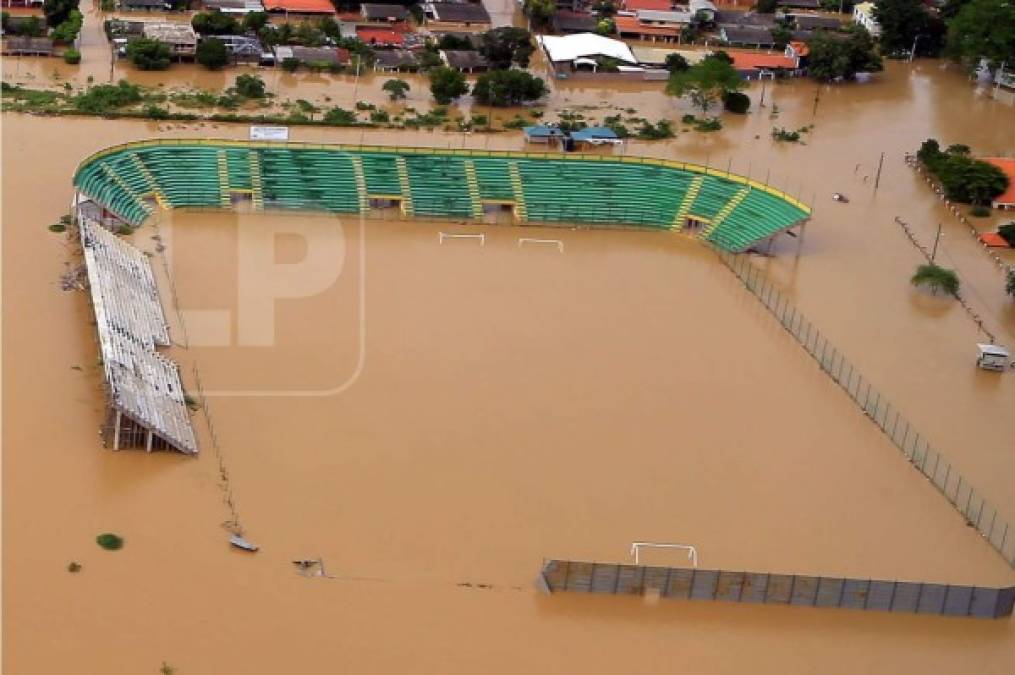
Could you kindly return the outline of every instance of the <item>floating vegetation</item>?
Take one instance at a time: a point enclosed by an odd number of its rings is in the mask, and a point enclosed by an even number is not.
[[[104,533],[96,536],[96,543],[102,548],[106,550],[113,551],[121,549],[124,543],[124,539],[114,533]]]

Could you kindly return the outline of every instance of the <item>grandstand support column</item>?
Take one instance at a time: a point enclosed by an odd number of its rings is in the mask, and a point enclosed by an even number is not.
[[[805,219],[800,223],[799,230],[799,235],[797,238],[797,243],[798,241],[796,256],[799,257],[801,253],[805,232],[806,225],[809,219]]]
[[[120,450],[120,438],[121,416],[122,415],[121,411],[117,410],[115,416],[115,422],[113,440],[113,450]]]
[[[149,429],[146,433],[146,451],[150,453],[152,451],[153,441],[153,432]]]

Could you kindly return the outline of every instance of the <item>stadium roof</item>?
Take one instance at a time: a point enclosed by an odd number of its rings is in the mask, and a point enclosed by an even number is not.
[[[623,42],[592,33],[579,33],[565,36],[539,36],[538,38],[549,58],[553,62],[567,62],[584,57],[605,56],[632,64],[638,63],[629,46]]]

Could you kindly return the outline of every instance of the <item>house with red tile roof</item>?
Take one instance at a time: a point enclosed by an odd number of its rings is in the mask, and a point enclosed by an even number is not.
[[[1009,185],[1006,191],[995,197],[992,201],[993,208],[1006,210],[1015,209],[1015,158],[984,158],[983,161],[991,164],[1001,170],[1009,178]]]
[[[335,8],[330,0],[264,0],[263,4],[267,12],[291,14],[335,15]]]

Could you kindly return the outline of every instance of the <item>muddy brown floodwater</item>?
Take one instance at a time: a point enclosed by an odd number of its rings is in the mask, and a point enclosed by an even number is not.
[[[1015,584],[1015,573],[905,461],[705,247],[678,235],[369,221],[308,215],[163,214],[134,236],[152,254],[168,303],[173,278],[190,348],[172,348],[190,388],[197,368],[206,391],[278,390],[272,396],[212,395],[209,408],[241,523],[263,550],[254,557],[227,549],[218,456],[208,437],[205,412],[195,417],[204,453],[198,458],[101,450],[97,431],[104,405],[87,296],[59,290],[58,279],[70,257],[67,241],[44,228],[67,210],[74,167],[85,154],[115,143],[150,137],[245,137],[245,127],[3,116],[3,454],[4,672],[154,673],[164,660],[183,674],[318,672],[650,673],[688,669],[712,673],[1009,673],[1015,658],[1015,623],[916,616],[574,596],[541,597],[530,586],[543,556],[622,560],[636,538],[696,543],[704,566],[986,584]],[[921,295],[907,284],[919,255],[893,222],[901,216],[927,238],[944,222],[941,256],[960,271],[969,300],[1002,342],[1015,345],[1015,312],[1003,296],[1001,275],[901,159],[927,136],[971,145],[977,153],[1012,154],[1013,109],[978,95],[961,76],[932,63],[893,65],[875,85],[820,89],[808,82],[768,85],[765,109],[733,119],[716,135],[682,132],[670,143],[630,143],[622,152],[704,161],[770,181],[816,203],[799,258],[794,240],[779,241],[772,259],[757,260],[827,335],[1003,513],[1015,518],[1015,454],[1007,418],[1015,405],[1015,378],[978,372],[971,363],[978,330],[954,303]],[[270,347],[242,344],[245,290],[271,284],[244,271],[244,250],[277,267],[306,261],[323,241],[342,266],[319,294],[277,301]],[[293,128],[293,140],[519,148],[520,136]],[[648,86],[611,90],[556,82],[550,105],[631,106],[644,116],[678,118],[687,109]],[[769,138],[773,124],[793,129],[814,123],[805,145],[777,145]],[[290,560],[320,556],[334,579],[301,578]],[[92,541],[102,531],[120,532],[128,542],[120,553],[103,552]],[[439,241],[439,232],[485,232],[485,247],[466,239]],[[519,244],[524,236],[561,239],[564,249]],[[881,151],[887,154],[879,191],[870,184]],[[328,80],[332,95],[353,99],[344,80]],[[331,389],[338,393],[295,397],[283,393]],[[846,206],[829,200],[835,190],[851,196]],[[78,575],[64,571],[72,559],[85,565]]]

